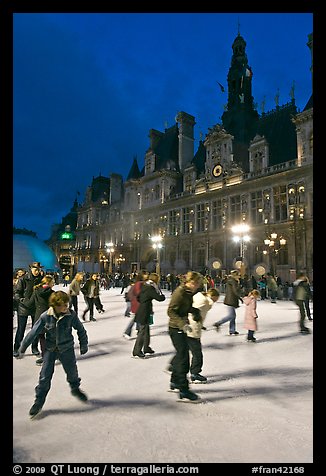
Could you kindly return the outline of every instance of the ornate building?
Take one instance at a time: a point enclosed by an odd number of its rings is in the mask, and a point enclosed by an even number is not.
[[[312,279],[313,189],[312,175],[313,163],[313,114],[312,95],[302,113],[297,111],[293,88],[290,101],[280,106],[275,96],[275,109],[259,115],[255,107],[252,94],[252,69],[248,64],[245,41],[239,33],[232,45],[233,52],[228,77],[228,102],[222,117],[222,122],[209,129],[204,140],[200,140],[198,150],[194,152],[194,136],[195,118],[187,112],[178,112],[175,125],[162,132],[153,129],[149,130],[149,146],[144,159],[144,167],[140,170],[136,157],[124,184],[121,176],[112,174],[110,178],[96,177],[86,193],[85,203],[79,207],[73,259],[76,270],[103,272],[118,268],[124,271],[146,267],[153,270],[159,261],[161,273],[180,273],[190,269],[204,272],[224,274],[237,265],[245,273],[259,275],[271,270],[285,281],[293,281],[297,271],[305,270]],[[240,224],[249,226],[250,242],[242,231],[236,232],[233,227]],[[162,250],[154,249],[151,238],[158,234],[162,240]],[[312,51],[312,33],[307,44]]]

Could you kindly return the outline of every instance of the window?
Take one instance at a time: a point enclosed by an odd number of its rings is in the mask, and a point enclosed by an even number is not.
[[[172,210],[170,211],[169,212],[169,235],[173,235],[175,236],[179,234],[179,230],[180,214],[178,210]]]
[[[186,234],[192,233],[193,229],[193,221],[194,211],[192,208],[188,207],[182,209],[183,218],[182,223],[182,231],[185,235]]]
[[[274,218],[276,222],[279,221],[283,221],[287,219],[287,201],[286,186],[284,185],[282,186],[274,187],[273,189],[274,207]]]
[[[242,217],[241,216],[241,201],[240,194],[236,196],[230,197],[230,220],[231,224],[236,224],[240,222]]]
[[[205,268],[205,249],[204,247],[200,247],[197,251],[197,266],[200,268]]]
[[[259,151],[254,154],[253,163],[253,172],[261,172],[263,167],[263,155],[262,151]]]
[[[214,200],[212,203],[212,212],[211,216],[212,224],[212,230],[216,230],[222,227],[222,200],[220,199],[218,200]]]
[[[250,196],[250,203],[251,209],[250,213],[251,221],[254,224],[259,224],[263,223],[263,213],[264,209],[263,204],[263,196],[262,191],[255,191],[257,192],[252,192]]]
[[[206,207],[205,203],[200,203],[202,204],[197,205],[196,210],[196,228],[197,232],[203,232],[207,230],[206,215]]]
[[[184,188],[185,186],[185,191],[191,192],[192,190],[192,175],[193,174],[189,173],[185,176],[185,181]]]

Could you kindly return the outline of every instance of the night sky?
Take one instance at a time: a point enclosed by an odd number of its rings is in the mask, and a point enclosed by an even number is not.
[[[13,226],[35,231],[40,239],[49,239],[52,224],[57,223],[69,212],[76,197],[82,203],[87,186],[91,185],[93,177],[118,173],[125,179],[136,155],[140,169],[144,166],[145,153],[149,146],[148,131],[152,128],[162,131],[174,124],[177,112],[184,111],[195,116],[195,152],[201,135],[203,140],[209,128],[220,122],[227,99],[227,75],[231,62],[232,44],[239,31],[247,43],[246,53],[253,72],[252,93],[260,114],[262,101],[265,101],[265,112],[275,108],[275,97],[279,88],[279,106],[290,101],[290,91],[294,80],[296,106],[300,111],[304,108],[312,92],[311,55],[307,44],[309,35],[313,30],[313,15],[308,13],[66,13],[15,13],[13,27],[13,133],[14,193]],[[217,81],[225,87],[226,92],[222,93]]]

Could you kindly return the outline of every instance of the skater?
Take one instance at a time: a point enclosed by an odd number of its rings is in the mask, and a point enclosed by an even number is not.
[[[266,276],[267,283],[268,297],[270,297],[271,301],[271,303],[276,303],[277,292],[278,288],[276,281],[273,275],[269,272]]]
[[[73,279],[69,286],[70,305],[68,309],[72,310],[72,307],[78,316],[78,297],[80,293],[81,285],[84,275],[82,272],[78,272]]]
[[[27,348],[44,329],[46,338],[46,347],[43,359],[44,360],[39,377],[39,382],[35,389],[35,401],[29,412],[30,417],[33,418],[40,412],[44,404],[51,385],[51,381],[54,373],[56,359],[59,358],[71,389],[71,394],[80,400],[86,402],[88,398],[84,392],[80,390],[80,379],[78,373],[74,348],[74,337],[71,329],[77,330],[81,355],[86,354],[88,350],[88,339],[86,330],[74,311],[69,311],[69,295],[63,291],[57,291],[52,293],[49,299],[49,309],[42,314],[31,330],[24,339],[19,349],[19,358],[22,358]]]
[[[24,337],[28,316],[30,316],[32,321],[32,325],[34,325],[35,319],[35,306],[31,298],[33,292],[34,286],[40,283],[43,277],[40,273],[42,267],[40,262],[34,262],[29,265],[30,271],[28,272],[18,279],[15,289],[14,299],[18,302],[17,319],[17,328],[14,343],[13,355],[16,359],[18,356],[18,349]],[[40,354],[37,345],[32,344],[32,353],[38,357]]]
[[[228,306],[227,309],[227,315],[223,318],[213,324],[218,332],[222,324],[229,321],[229,335],[237,335],[240,333],[236,329],[236,323],[235,325],[236,317],[236,313],[235,309],[239,307],[239,300],[243,302],[241,295],[241,290],[239,282],[240,280],[240,272],[237,270],[232,270],[226,281],[226,289],[225,293],[224,304]]]
[[[165,297],[158,285],[160,277],[155,273],[151,273],[147,281],[142,285],[140,294],[139,295],[139,306],[135,316],[135,320],[139,325],[139,329],[135,344],[132,353],[133,357],[145,359],[145,354],[153,354],[156,352],[149,346],[150,342],[150,326],[153,322],[153,307],[152,300],[164,301]]]
[[[203,363],[203,357],[201,341],[201,334],[203,327],[203,323],[209,310],[211,309],[213,305],[219,298],[219,293],[215,288],[211,288],[206,292],[198,292],[193,297],[193,307],[200,310],[201,317],[200,321],[196,321],[191,313],[188,314],[189,326],[187,330],[187,339],[189,348],[192,355],[190,366],[191,382],[194,383],[207,383],[207,378],[201,374]],[[173,361],[172,359],[171,364],[173,369]]]
[[[131,309],[131,289],[134,284],[133,282],[130,282],[128,286],[127,286],[124,294],[124,298],[126,303],[126,307],[124,315],[126,317],[131,317],[131,313],[130,315]],[[130,290],[130,294],[129,292]]]
[[[307,294],[306,298],[304,302],[304,305],[306,312],[307,317],[309,321],[312,321],[313,319],[311,315],[310,306],[310,301],[312,298],[312,294],[310,282],[307,276],[306,277],[306,281],[307,283],[306,288]]]
[[[97,321],[94,317],[94,305],[97,309],[99,305],[97,301],[96,301],[99,296],[99,284],[96,273],[93,273],[89,279],[87,279],[83,287],[81,287],[81,291],[84,295],[84,297],[86,304],[86,308],[83,312],[82,316],[82,320],[85,321],[86,319],[85,317],[88,312],[90,313],[90,321]]]
[[[307,300],[310,289],[307,276],[302,272],[298,277],[296,281],[293,282],[293,292],[294,300],[299,309],[300,313],[299,327],[302,334],[310,334],[310,329],[305,326],[306,311],[305,308],[305,301]]]
[[[189,369],[189,348],[187,335],[186,333],[189,327],[188,314],[191,313],[195,321],[199,321],[201,318],[200,311],[193,307],[193,296],[203,284],[203,278],[201,274],[190,270],[186,275],[184,283],[179,285],[172,294],[167,312],[169,317],[168,329],[171,340],[176,352],[173,360],[172,371],[170,379],[170,391],[174,391],[179,392],[180,401],[183,401],[196,403],[200,401],[200,397],[189,389],[189,383],[187,376]]]
[[[130,301],[130,313],[132,316],[130,321],[127,327],[124,332],[123,337],[128,340],[131,339],[131,335],[132,329],[135,323],[135,315],[139,307],[138,295],[140,294],[141,288],[144,282],[148,280],[149,276],[149,272],[146,270],[141,270],[136,277],[136,280],[130,291],[128,292]],[[138,331],[138,325],[136,322],[136,328]]]
[[[35,320],[34,325],[39,319],[43,312],[45,312],[49,307],[49,299],[53,292],[54,292],[53,288],[55,284],[55,278],[51,275],[45,275],[42,280],[40,284],[36,285],[34,288],[33,294],[31,299],[33,299],[35,307]],[[38,342],[40,343],[41,353],[41,357],[36,360],[36,365],[42,365],[45,348],[45,334],[43,330],[35,339],[33,343],[34,346],[38,346]]]
[[[257,324],[256,320],[258,317],[256,310],[257,302],[258,297],[259,298],[260,294],[258,290],[253,290],[247,294],[249,295],[243,297],[243,301],[246,306],[245,310],[244,323],[244,328],[248,330],[247,341],[250,342],[256,342],[256,337],[255,339],[254,334],[257,329]]]

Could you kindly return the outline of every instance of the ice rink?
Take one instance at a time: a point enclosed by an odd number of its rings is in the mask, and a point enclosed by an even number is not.
[[[227,323],[223,325],[219,333],[211,325],[224,315],[223,295],[208,313],[202,337],[204,364],[202,374],[208,378],[208,384],[191,384],[191,388],[202,397],[202,404],[178,403],[178,394],[169,392],[169,375],[164,372],[174,352],[167,330],[168,317],[166,312],[170,297],[170,291],[164,291],[167,299],[162,303],[154,301],[155,321],[151,328],[151,347],[157,352],[144,360],[133,359],[131,355],[135,336],[129,341],[121,337],[130,319],[124,316],[126,305],[120,288],[115,288],[100,292],[105,310],[103,314],[94,313],[97,322],[85,322],[89,340],[89,353],[80,357],[77,336],[75,340],[77,360],[82,389],[89,397],[88,403],[82,403],[72,396],[61,365],[57,364],[49,394],[42,411],[34,420],[30,420],[28,412],[34,401],[34,392],[40,370],[29,346],[23,360],[13,359],[13,427],[14,463],[255,463],[313,463],[313,333],[301,336],[298,325],[299,311],[293,301],[278,301],[275,305],[266,300],[257,303],[258,320],[257,343],[248,343],[243,325],[244,304],[237,311],[237,329],[241,335],[229,336]],[[79,296],[80,312],[85,308],[83,297]],[[313,332],[313,321],[307,321],[307,325]],[[53,289],[68,290],[60,285]],[[14,318],[14,334],[16,329],[16,322]]]

